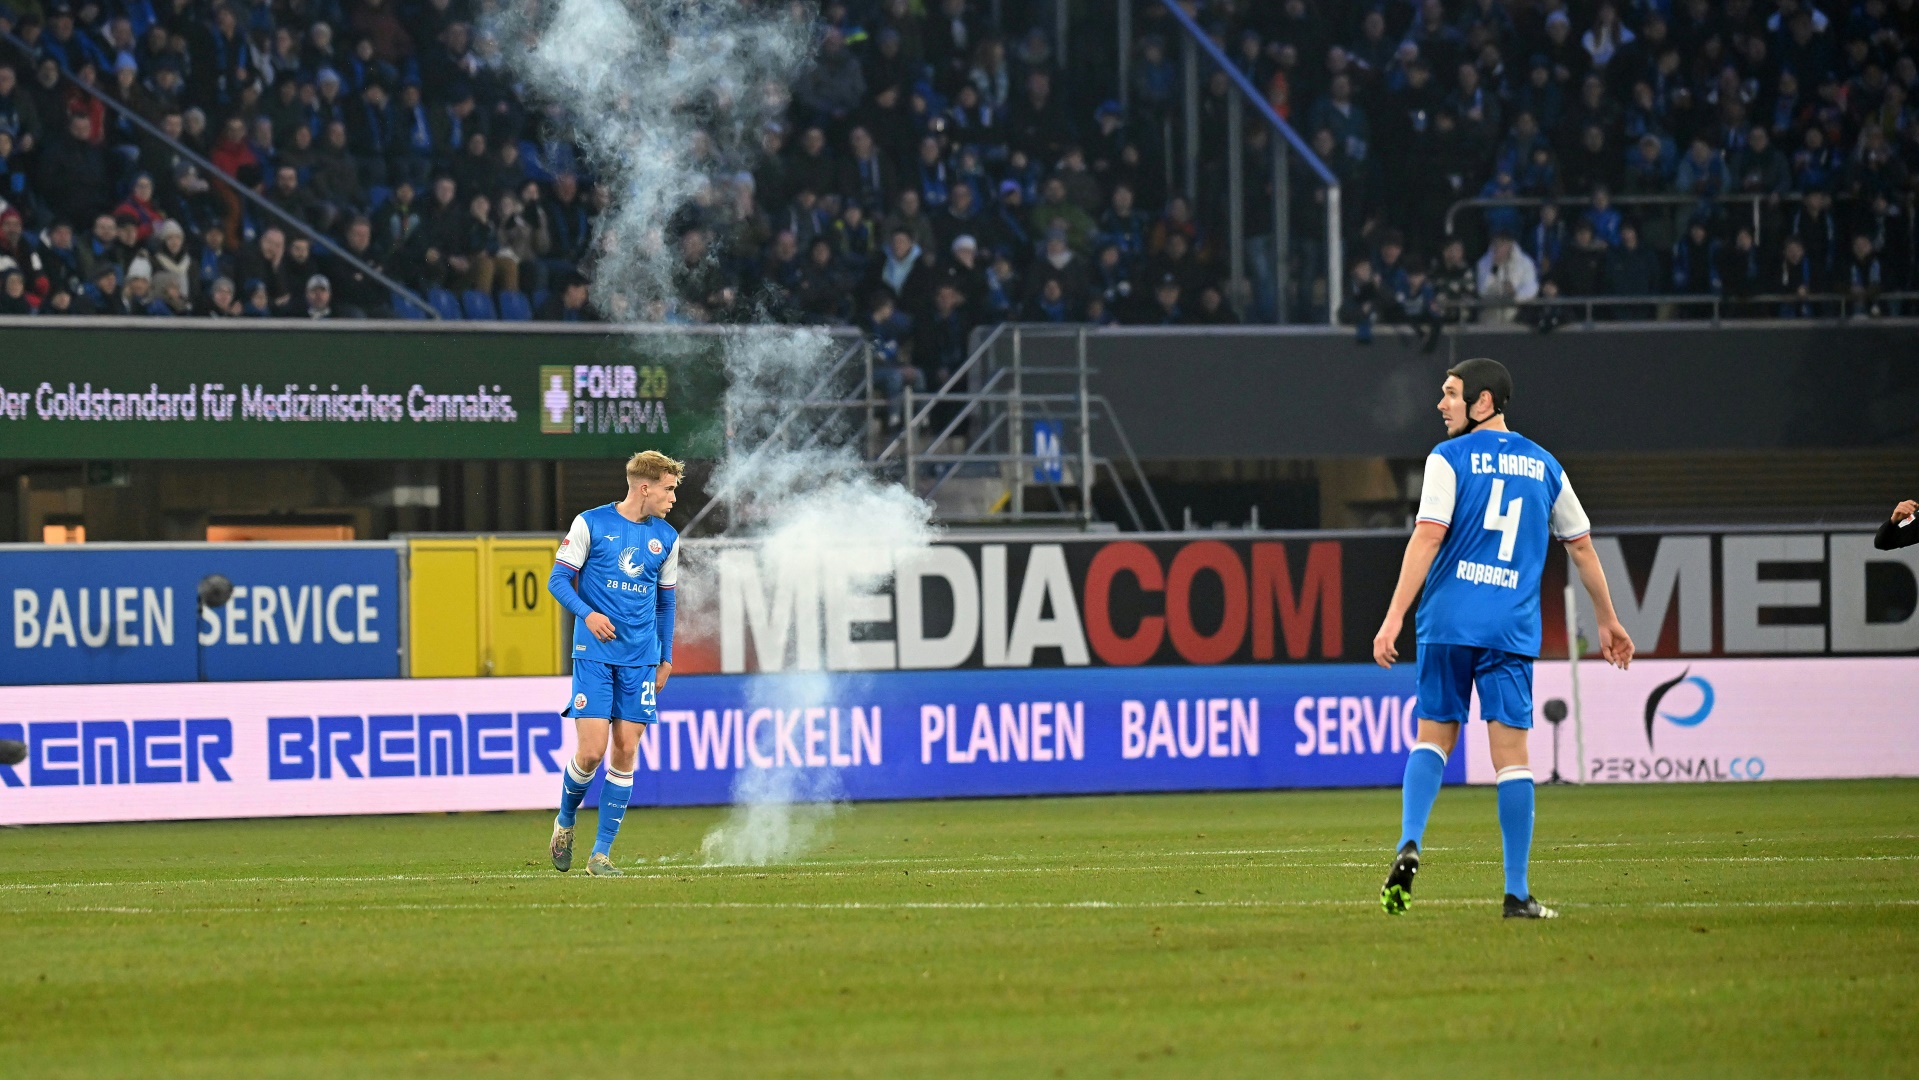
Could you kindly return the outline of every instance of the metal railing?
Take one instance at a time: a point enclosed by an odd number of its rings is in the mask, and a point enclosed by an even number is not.
[[[1181,3],[1168,2],[1164,8],[1182,30],[1185,189],[1197,218],[1199,206],[1198,176],[1199,144],[1199,54],[1228,76],[1233,88],[1226,95],[1229,265],[1233,303],[1238,304],[1247,296],[1244,224],[1244,109],[1247,102],[1277,137],[1272,140],[1275,311],[1281,324],[1288,321],[1290,226],[1290,184],[1289,151],[1299,153],[1325,186],[1328,323],[1336,323],[1342,287],[1341,188],[1337,177],[1237,67],[1203,31]],[[1126,54],[1131,44],[1131,0],[1118,0],[1122,87],[1126,78]]]
[[[1622,321],[1704,321],[1717,328],[1725,320],[1737,321],[1786,318],[1841,321],[1863,315],[1875,304],[1919,302],[1919,291],[1883,291],[1865,294],[1843,293],[1790,294],[1772,293],[1727,296],[1713,293],[1689,294],[1587,295],[1540,296],[1524,300],[1475,298],[1438,300],[1435,304],[1442,314],[1495,314],[1537,311],[1550,313],[1581,312],[1580,325],[1593,326],[1596,312],[1605,309],[1670,307],[1702,311],[1704,317]],[[1811,308],[1811,314],[1798,315],[1781,314],[1785,308]]]
[[[1721,205],[1749,204],[1755,244],[1763,240],[1764,207],[1769,204],[1801,204],[1806,196],[1800,193],[1771,194],[1732,193],[1706,197],[1685,194],[1609,195],[1612,206],[1627,207],[1646,206],[1679,208],[1696,207],[1702,204]],[[1461,210],[1503,208],[1535,210],[1548,203],[1561,207],[1588,207],[1592,205],[1591,196],[1559,196],[1555,197],[1477,197],[1459,200],[1449,206],[1444,219],[1445,235],[1456,236],[1456,216]],[[1852,195],[1841,195],[1834,198],[1835,203],[1853,200]]]
[[[439,313],[418,294],[351,253],[305,221],[279,207],[204,157],[173,138],[133,110],[97,88],[82,82],[61,67],[60,79],[91,96],[106,108],[203,170],[210,182],[221,184],[310,240],[320,250],[331,253],[387,288],[430,319],[440,319]],[[37,55],[34,47],[10,30],[0,30],[0,39],[11,45],[24,58],[34,62]],[[91,227],[91,223],[71,223],[77,231]],[[232,237],[236,253],[240,237]]]
[[[872,458],[873,468],[889,475],[897,462],[901,479],[916,495],[931,500],[968,466],[984,467],[1007,484],[999,507],[981,516],[941,515],[949,523],[1073,522],[1086,529],[1096,520],[1093,498],[1095,486],[1103,470],[1136,532],[1171,527],[1111,402],[1091,390],[1092,367],[1088,363],[1087,335],[1094,329],[1085,325],[1009,324],[994,326],[967,358],[936,390],[902,392],[901,431]],[[1028,333],[1074,335],[1076,360],[1069,366],[1036,366],[1026,361],[1023,346]],[[1108,425],[1141,495],[1138,502],[1114,459],[1093,453],[1092,432],[1096,423]],[[1056,421],[1062,437],[1056,455],[1027,450],[1028,423],[1032,420]],[[1030,509],[1027,504],[1028,487],[1045,488],[1051,496],[1052,510]],[[1058,474],[1029,475],[1029,468],[1056,462]],[[931,433],[939,410],[950,411],[937,433]],[[1007,364],[994,363],[1001,346],[1011,349]],[[940,449],[957,437],[964,441],[957,451]],[[1068,492],[1076,488],[1077,509],[1068,509]],[[1077,462],[1069,481],[1064,464],[1069,458]],[[933,474],[930,487],[921,483],[930,465]]]

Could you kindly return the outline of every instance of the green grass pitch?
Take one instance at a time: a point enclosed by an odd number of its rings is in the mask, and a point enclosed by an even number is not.
[[[615,882],[546,867],[547,815],[528,813],[43,828],[0,832],[0,1075],[11,1077],[1192,1077],[1330,1075],[1553,1076],[1910,1076],[1919,1012],[1919,781],[1540,789],[1534,890],[1563,913],[1555,923],[1503,922],[1493,791],[1448,788],[1439,802],[1412,912],[1389,919],[1376,901],[1398,822],[1397,791],[1291,792],[857,805],[835,817],[830,842],[794,867],[706,869],[693,865],[701,837],[722,810],[634,810],[616,853],[634,875]]]

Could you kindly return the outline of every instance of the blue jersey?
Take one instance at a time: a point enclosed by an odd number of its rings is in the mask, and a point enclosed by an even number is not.
[[[559,600],[576,614],[573,658],[627,666],[648,666],[671,660],[672,592],[676,587],[679,560],[677,531],[659,517],[629,522],[612,503],[578,514],[556,553],[556,572],[550,584]],[[562,592],[568,586],[561,580],[566,569],[575,570],[578,599],[588,611],[605,615],[619,632],[615,641],[601,642],[585,627],[585,613]]]
[[[1507,431],[1481,430],[1441,443],[1427,459],[1418,520],[1448,527],[1427,577],[1416,617],[1417,642],[1482,647],[1536,658],[1540,645],[1539,586],[1550,538],[1570,541],[1589,532],[1589,522],[1557,460],[1526,437]]]

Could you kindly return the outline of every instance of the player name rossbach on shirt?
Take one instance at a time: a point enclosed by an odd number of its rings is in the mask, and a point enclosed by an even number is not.
[[[1515,569],[1495,566],[1482,563],[1460,560],[1457,565],[1456,578],[1478,584],[1489,584],[1516,590],[1519,586],[1519,572]]]

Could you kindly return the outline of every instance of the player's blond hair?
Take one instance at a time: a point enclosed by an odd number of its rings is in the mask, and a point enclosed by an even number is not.
[[[655,482],[670,474],[680,478],[684,476],[685,464],[656,450],[648,450],[634,454],[626,463],[625,472],[629,481]]]

